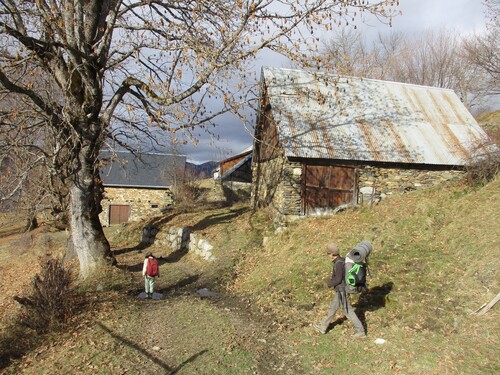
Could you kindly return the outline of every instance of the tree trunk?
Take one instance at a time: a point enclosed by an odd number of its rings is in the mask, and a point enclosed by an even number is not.
[[[102,195],[100,191],[101,185],[98,178],[98,173],[96,174],[93,169],[94,164],[84,160],[80,159],[81,167],[76,175],[70,190],[71,201],[70,205],[71,219],[71,236],[73,240],[74,247],[78,256],[80,265],[80,275],[85,278],[96,272],[100,268],[106,265],[113,264],[115,261],[110,249],[110,245],[105,236],[99,217],[101,210],[100,204]]]
[[[27,218],[27,223],[24,232],[28,232],[37,228],[38,228],[38,222],[36,217],[35,214],[34,214]]]

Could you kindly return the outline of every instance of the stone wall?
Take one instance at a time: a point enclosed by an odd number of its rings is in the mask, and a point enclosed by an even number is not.
[[[190,252],[208,261],[214,261],[215,258],[212,252],[213,246],[199,234],[193,233],[186,227],[169,227],[164,231],[160,232],[158,228],[152,225],[147,225],[143,228],[141,244],[142,243],[147,245],[158,244],[168,247],[171,251]]]
[[[302,164],[298,162],[293,163],[284,158],[277,158],[264,162],[252,165],[254,186],[252,192],[252,202],[255,208],[269,207],[274,211],[277,221],[283,220],[287,221],[292,220],[301,216],[301,204]],[[463,178],[464,171],[429,171],[409,169],[400,169],[378,168],[367,166],[358,167],[359,185],[358,204],[363,205],[377,202],[387,195],[401,193],[408,191],[436,186],[445,182]]]
[[[284,167],[283,175],[283,179],[280,186],[282,203],[282,211],[285,215],[292,216],[297,216],[301,214],[302,205],[301,201],[302,177],[302,165],[298,162],[293,163],[287,162]]]
[[[302,167],[300,163],[294,163],[290,162],[284,158],[276,158],[265,162],[253,163],[252,170],[254,185],[251,198],[253,205],[257,207],[266,207],[270,206],[281,215],[292,216],[296,216],[300,215],[301,207],[301,199],[300,195],[302,174]]]
[[[191,233],[190,236],[188,251],[194,254],[203,258],[208,261],[212,261],[216,259],[215,258],[212,253],[213,247],[208,241],[203,238],[198,234]]]
[[[455,170],[447,171],[431,171],[407,169],[400,169],[378,168],[367,166],[359,168],[359,188],[358,205],[368,204],[375,203],[381,199],[388,195],[402,193],[408,191],[431,187],[440,185],[448,181],[455,181],[464,178],[464,172]]]
[[[109,225],[109,205],[128,205],[130,209],[129,221],[139,221],[147,216],[159,214],[163,208],[174,205],[173,194],[170,189],[151,189],[129,188],[125,188],[105,187],[104,197],[102,203],[103,212],[101,212],[100,217],[101,223],[106,226]]]

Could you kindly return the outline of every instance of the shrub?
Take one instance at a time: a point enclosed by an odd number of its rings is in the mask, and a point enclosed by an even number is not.
[[[21,323],[39,332],[45,332],[55,329],[67,320],[74,313],[75,299],[76,294],[72,284],[72,275],[70,271],[64,267],[63,260],[56,258],[47,258],[42,261],[40,273],[33,278],[30,289],[25,297],[14,297],[14,299],[24,307],[20,318]]]
[[[200,196],[200,191],[194,181],[184,181],[184,182],[176,186],[174,195],[175,199],[175,208],[180,212],[191,212],[195,210],[197,198]]]
[[[476,156],[469,161],[466,165],[467,179],[470,185],[484,184],[494,179],[500,170],[500,148],[496,145],[500,144],[500,134],[496,133],[496,137],[492,138],[488,142],[481,145],[476,149]]]

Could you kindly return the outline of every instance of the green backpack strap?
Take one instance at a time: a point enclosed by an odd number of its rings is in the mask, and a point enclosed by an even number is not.
[[[356,279],[354,275],[358,273],[360,268],[360,265],[355,263],[352,267],[348,272],[348,274],[346,280],[349,285],[354,286],[356,285]]]

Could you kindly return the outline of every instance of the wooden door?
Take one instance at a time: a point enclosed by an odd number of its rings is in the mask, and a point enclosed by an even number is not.
[[[357,188],[356,170],[354,167],[334,166],[317,166],[305,165],[304,182],[303,207],[306,215],[329,211],[341,205],[354,203],[355,195]]]
[[[126,205],[110,205],[109,208],[109,224],[111,225],[116,224],[120,224],[128,221],[129,217],[130,210],[130,206]]]

